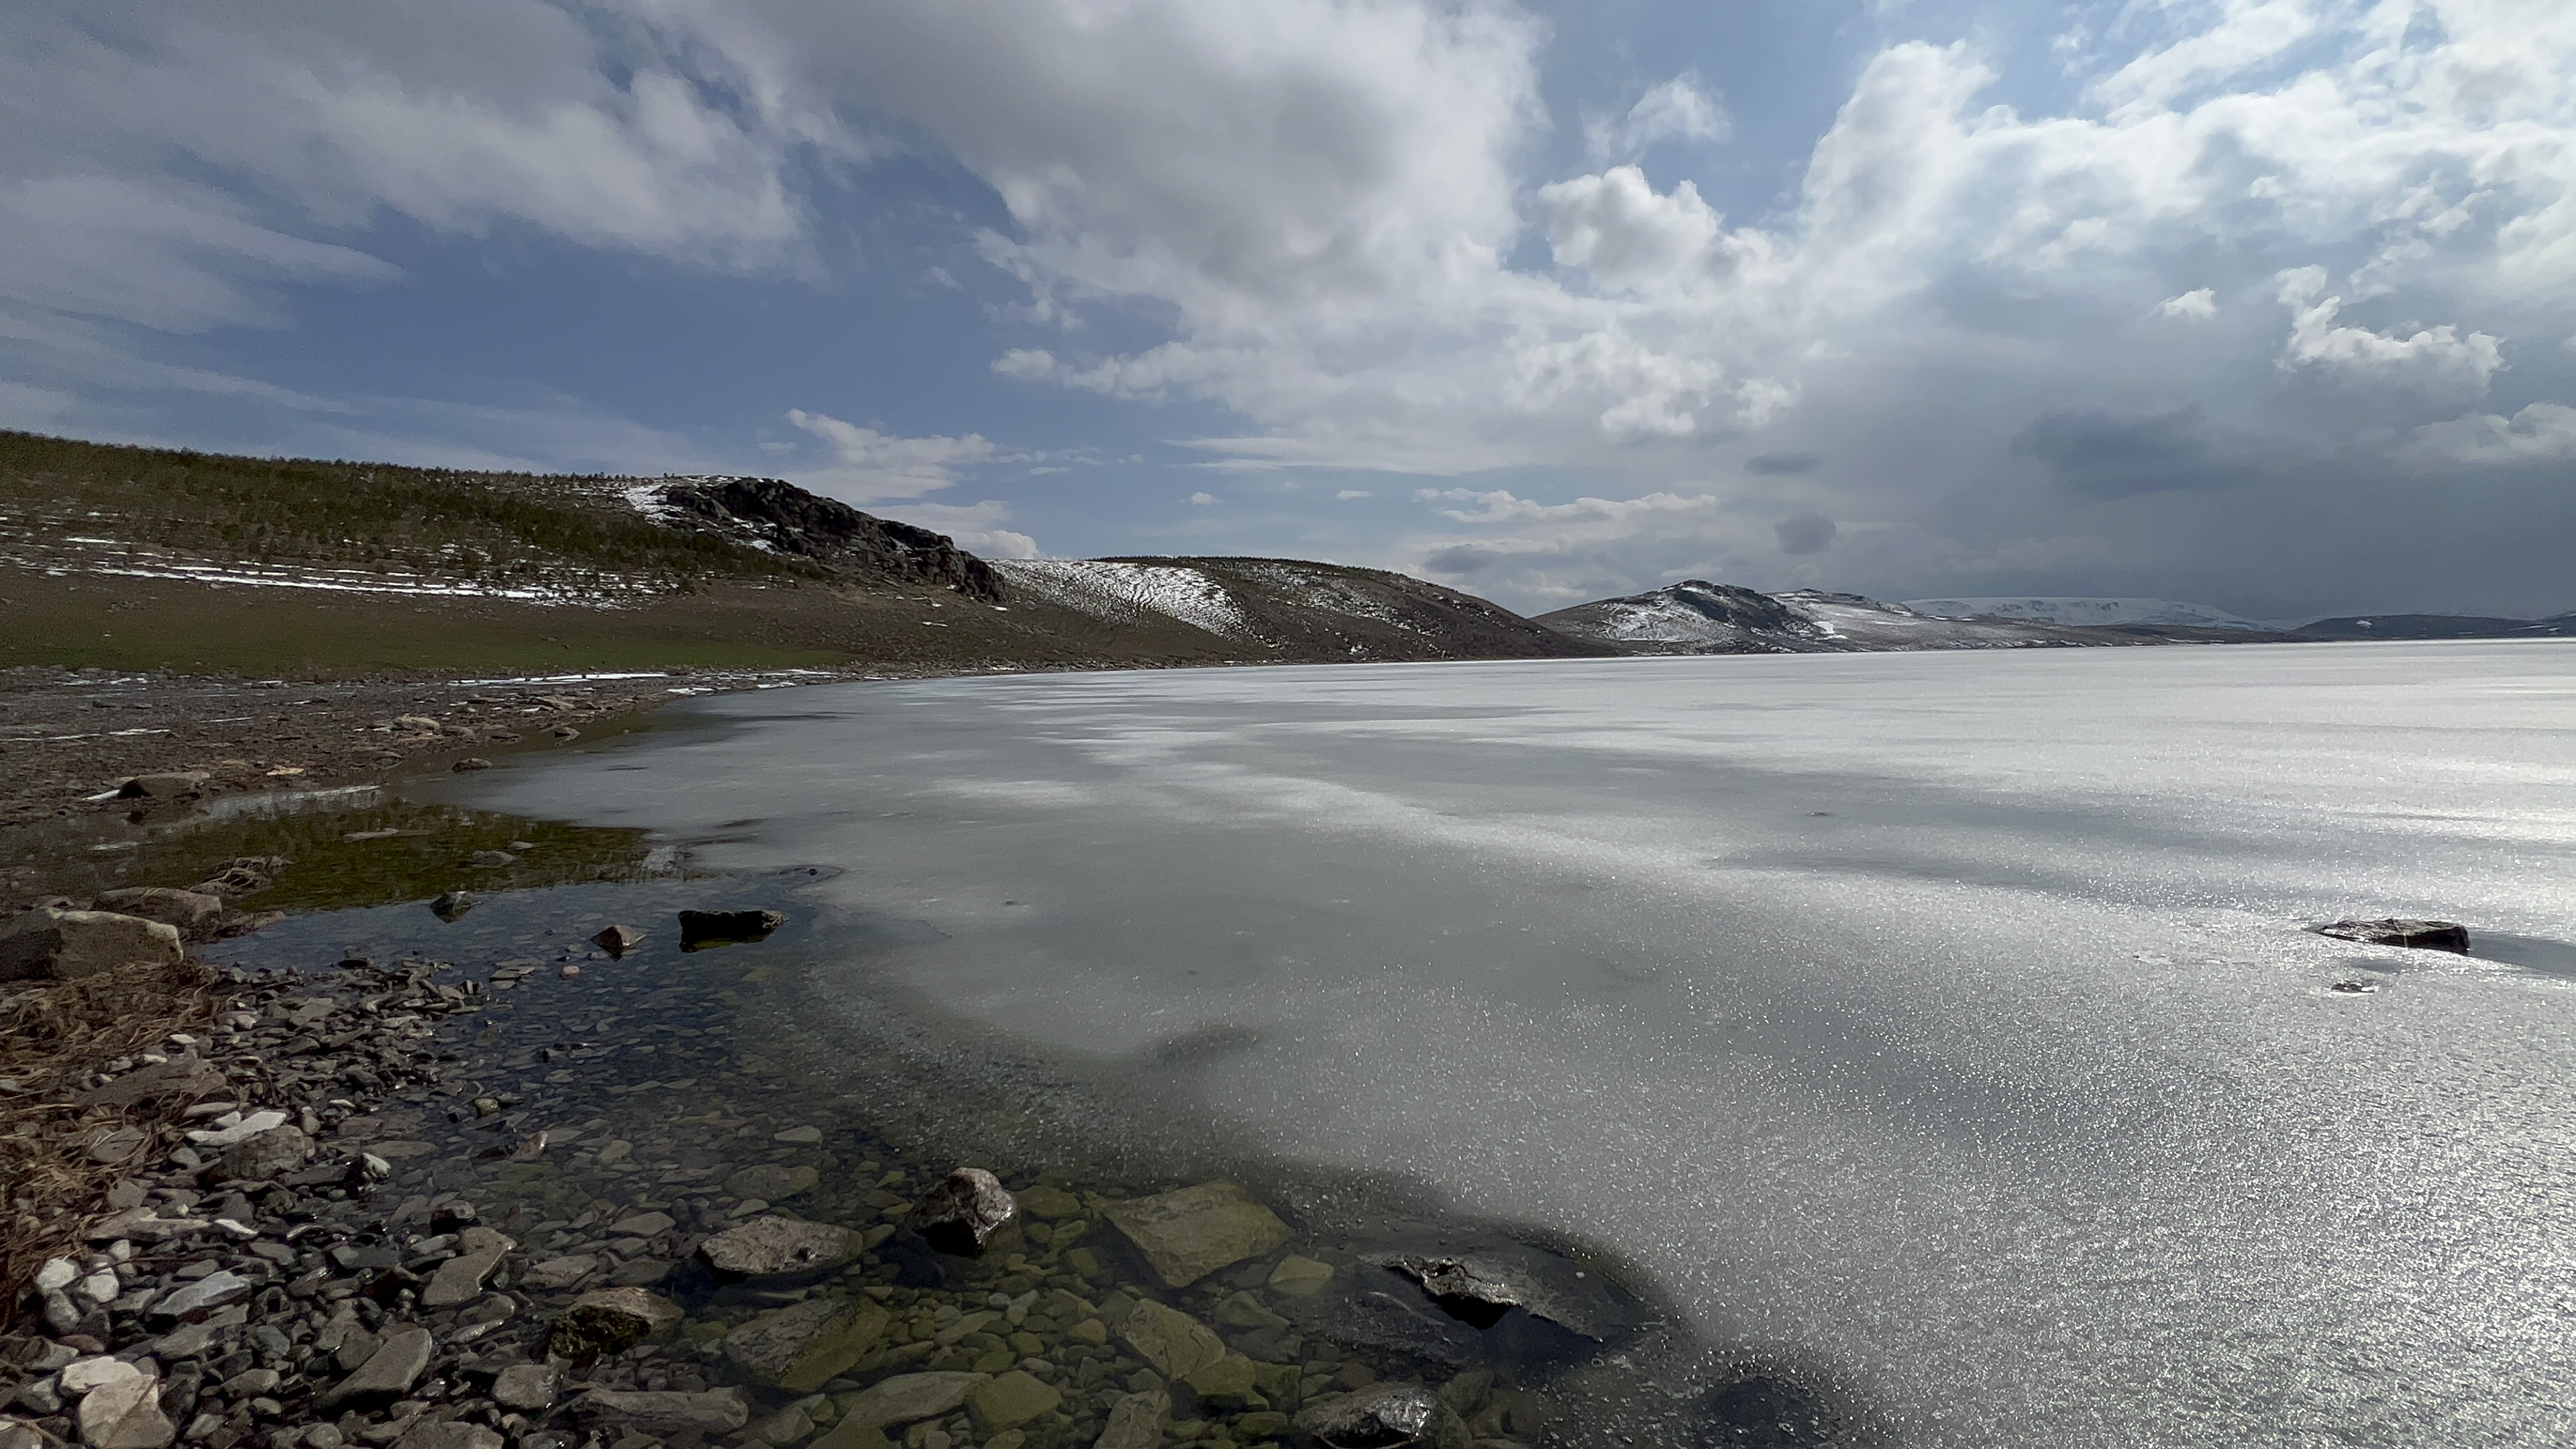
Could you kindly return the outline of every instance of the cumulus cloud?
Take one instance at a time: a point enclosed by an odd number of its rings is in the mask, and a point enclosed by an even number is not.
[[[1635,160],[1651,145],[1672,139],[1714,143],[1726,140],[1732,128],[1722,105],[1704,90],[1697,74],[1688,71],[1646,91],[1623,115],[1586,117],[1584,125],[1587,153],[1596,167]]]
[[[2407,452],[2417,462],[2503,466],[2564,462],[2576,458],[2576,406],[2534,401],[2509,418],[2494,414],[2472,414],[2415,428]]]
[[[2158,316],[2178,319],[2207,320],[2215,317],[2218,311],[2214,290],[2206,286],[2167,298],[2157,304],[2155,310]]]
[[[1785,555],[1798,556],[1819,554],[1832,547],[1840,531],[1833,520],[1811,510],[1796,514],[1777,523],[1774,528],[1780,551]]]
[[[958,481],[960,467],[995,459],[998,449],[981,435],[902,437],[796,408],[787,412],[789,422],[827,444],[833,456],[833,467],[806,477],[807,486],[853,503],[913,498],[949,487]]]
[[[1210,506],[1218,502],[1216,497],[1204,491],[1199,491],[1189,495],[1187,502],[1195,506]]]
[[[2504,366],[2497,337],[2474,331],[2463,337],[2452,324],[2421,329],[2404,338],[2336,322],[2344,299],[2323,294],[2328,279],[2323,267],[2310,266],[2281,273],[2279,298],[2293,312],[2292,329],[2280,359],[2284,367],[2315,365],[2342,372],[2383,376],[2412,372],[2426,377],[2452,380],[2482,393],[2494,373]]]

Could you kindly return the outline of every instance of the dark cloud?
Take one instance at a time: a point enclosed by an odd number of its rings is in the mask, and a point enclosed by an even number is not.
[[[2241,470],[2226,463],[2211,442],[2201,407],[2196,404],[2164,414],[2141,418],[2123,418],[2101,412],[2048,412],[2022,430],[2011,443],[2014,454],[2032,458],[2048,469],[2056,488],[2091,499],[2111,500],[2143,494],[2228,487],[2241,480]]]
[[[1435,551],[1425,558],[1424,567],[1432,573],[1452,576],[1469,575],[1490,569],[1503,562],[1503,556],[1495,550],[1469,545],[1456,545]]]
[[[1833,544],[1839,533],[1834,521],[1814,511],[1805,511],[1780,521],[1775,528],[1781,552],[1794,556],[1821,553]]]
[[[1785,476],[1803,474],[1814,470],[1821,465],[1822,457],[1811,453],[1758,454],[1745,462],[1747,472],[1765,476]]]

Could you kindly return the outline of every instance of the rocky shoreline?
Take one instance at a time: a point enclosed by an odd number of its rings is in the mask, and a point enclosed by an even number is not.
[[[1242,1187],[1219,1180],[1142,1193],[1037,1177],[955,1176],[863,1130],[798,1117],[795,1094],[729,1092],[709,1110],[700,1077],[634,1080],[636,1067],[689,1074],[729,1060],[722,1028],[649,1025],[596,1042],[510,1029],[531,991],[634,993],[615,953],[586,941],[466,968],[427,960],[316,962],[302,970],[228,971],[211,987],[206,1020],[56,1088],[91,1124],[88,1152],[117,1171],[102,1211],[78,1221],[78,1241],[9,1287],[16,1332],[0,1343],[0,1447],[340,1449],[652,1449],[656,1446],[980,1449],[1237,1449],[1273,1443],[1508,1449],[1544,1434],[1555,1410],[1537,1380],[1478,1344],[1497,1314],[1546,1306],[1544,1282],[1495,1287],[1462,1314],[1450,1300],[1476,1273],[1307,1237]]]

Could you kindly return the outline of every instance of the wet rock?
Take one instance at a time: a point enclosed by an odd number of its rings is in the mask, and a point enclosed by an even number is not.
[[[1270,1291],[1281,1296],[1299,1298],[1312,1296],[1325,1290],[1332,1281],[1334,1270],[1330,1265],[1314,1259],[1292,1254],[1283,1258],[1268,1277],[1266,1285]]]
[[[659,1212],[647,1212],[620,1219],[610,1225],[610,1231],[620,1236],[643,1238],[652,1238],[668,1232],[677,1225],[675,1220],[666,1214]]]
[[[198,893],[209,894],[228,900],[265,889],[272,884],[276,875],[291,866],[291,859],[281,856],[238,857],[213,876],[189,888]]]
[[[1092,1449],[1158,1449],[1163,1437],[1163,1426],[1170,1409],[1169,1396],[1157,1390],[1123,1395],[1112,1405],[1104,1428]]]
[[[463,891],[450,891],[440,895],[430,903],[430,911],[444,921],[452,921],[461,917],[472,909],[476,903],[471,894]]]
[[[379,1408],[403,1398],[429,1366],[434,1346],[430,1331],[416,1325],[401,1325],[384,1335],[362,1365],[316,1401],[326,1414],[345,1408],[368,1409]]]
[[[805,1125],[782,1130],[772,1135],[773,1142],[795,1145],[810,1145],[819,1144],[823,1138],[822,1128],[810,1125]]]
[[[0,981],[45,977],[58,980],[76,980],[132,965],[175,965],[186,959],[178,929],[164,923],[112,912],[39,907],[23,912],[0,927]]]
[[[739,1199],[756,1199],[766,1202],[782,1201],[812,1189],[819,1181],[819,1173],[810,1166],[788,1166],[777,1164],[760,1164],[739,1170],[726,1178],[725,1191]]]
[[[578,740],[582,736],[577,728],[567,725],[560,725],[553,728],[550,732],[551,737],[559,742],[570,742]]]
[[[436,1420],[425,1416],[415,1420],[394,1442],[394,1449],[501,1449],[505,1442],[501,1435],[480,1425],[464,1422]]]
[[[439,1266],[420,1296],[421,1307],[434,1310],[466,1303],[477,1297],[508,1252],[516,1246],[513,1240],[489,1228],[477,1226],[465,1228],[460,1237],[460,1254]]]
[[[682,910],[678,914],[682,948],[687,951],[716,945],[757,942],[764,939],[785,923],[785,916],[773,910],[754,909],[727,911]]]
[[[551,1408],[559,1391],[557,1370],[547,1365],[534,1363],[521,1363],[507,1366],[496,1376],[492,1390],[493,1399],[505,1409],[533,1413]]]
[[[452,772],[461,773],[482,771],[494,768],[491,760],[479,757],[466,757],[456,760],[451,766]]]
[[[698,1249],[706,1264],[720,1274],[740,1278],[764,1278],[804,1274],[834,1268],[848,1261],[857,1251],[854,1235],[834,1225],[763,1215],[709,1237]]]
[[[1062,1392],[1025,1371],[1015,1369],[1001,1374],[968,1390],[965,1404],[978,1430],[988,1436],[1054,1411],[1062,1401]]]
[[[1185,1379],[1224,1358],[1229,1351],[1216,1332],[1189,1315],[1150,1300],[1139,1301],[1119,1326],[1119,1333],[1143,1360],[1168,1379]]]
[[[668,1439],[685,1433],[720,1434],[743,1428],[749,1420],[748,1405],[740,1391],[731,1388],[700,1392],[591,1390],[572,1402],[573,1413],[586,1425],[604,1428],[627,1428]]]
[[[214,923],[225,911],[225,902],[217,895],[165,887],[134,887],[105,891],[95,898],[94,908],[172,925],[184,933],[201,931]]]
[[[312,1140],[296,1125],[280,1125],[250,1137],[224,1150],[217,1160],[212,1174],[216,1180],[268,1181],[303,1165],[313,1150]]]
[[[1470,1441],[1463,1424],[1429,1391],[1417,1385],[1388,1383],[1369,1386],[1347,1395],[1311,1406],[1295,1418],[1296,1426],[1334,1449],[1388,1449],[1419,1444],[1461,1449]]]
[[[161,1408],[159,1379],[128,1367],[128,1374],[90,1390],[80,1401],[76,1419],[83,1442],[92,1449],[164,1449],[176,1439],[177,1428]]]
[[[1292,1235],[1286,1224],[1244,1189],[1232,1182],[1216,1181],[1119,1204],[1109,1209],[1108,1218],[1135,1244],[1168,1287],[1185,1287],[1211,1272],[1277,1248]]]
[[[516,863],[517,857],[509,852],[496,850],[484,850],[471,853],[466,861],[469,866],[480,869],[496,869],[506,867]]]
[[[521,1287],[538,1292],[560,1291],[575,1286],[597,1271],[599,1259],[591,1255],[569,1255],[541,1261],[529,1267],[517,1280]]]
[[[2374,920],[2345,920],[2315,927],[2317,933],[2333,938],[2381,946],[2421,948],[2464,954],[2470,951],[2468,932],[2462,924],[2447,921],[2401,918],[2385,918]]]
[[[186,796],[211,780],[211,774],[202,770],[145,774],[129,778],[122,782],[117,792],[118,799],[173,799]]]
[[[818,1298],[757,1316],[729,1332],[722,1343],[724,1354],[759,1380],[796,1392],[811,1392],[861,1359],[881,1338],[890,1318],[885,1312],[845,1299]]]
[[[623,925],[611,925],[589,939],[613,958],[618,958],[635,949],[645,938],[645,933],[639,929]]]
[[[1061,1188],[1041,1183],[1017,1194],[1020,1208],[1029,1217],[1051,1222],[1081,1215],[1084,1206],[1078,1196]]]
[[[990,1236],[1017,1214],[1017,1202],[993,1174],[980,1168],[960,1167],[919,1199],[911,1224],[936,1251],[969,1257],[981,1251]]]
[[[181,1322],[200,1319],[216,1310],[250,1297],[254,1285],[231,1270],[219,1270],[180,1287],[153,1305],[152,1317],[163,1322]]]
[[[1449,1316],[1479,1329],[1491,1327],[1513,1308],[1594,1342],[1608,1342],[1635,1326],[1634,1306],[1609,1288],[1602,1278],[1555,1254],[1519,1243],[1497,1242],[1451,1254],[1396,1253],[1377,1258],[1377,1264],[1419,1288],[1423,1295]]]
[[[1513,1307],[1522,1306],[1522,1295],[1508,1282],[1457,1259],[1401,1255],[1387,1260],[1384,1265],[1414,1280],[1449,1315],[1480,1329],[1494,1326]]]
[[[679,1323],[684,1315],[679,1305],[631,1285],[597,1289],[582,1295],[556,1319],[546,1341],[547,1353],[585,1366],[604,1356],[619,1353]]]
[[[974,1388],[990,1380],[990,1375],[964,1372],[927,1372],[893,1376],[873,1384],[842,1406],[844,1421],[852,1425],[877,1426],[904,1424],[945,1415],[960,1407]]]

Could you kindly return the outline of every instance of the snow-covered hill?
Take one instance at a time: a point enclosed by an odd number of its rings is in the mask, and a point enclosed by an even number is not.
[[[1119,626],[1177,622],[1239,647],[1247,657],[1278,659],[1431,659],[1560,657],[1609,652],[1559,634],[1478,598],[1401,574],[1306,561],[1239,558],[1140,558],[1132,559],[995,561],[993,565],[1011,596],[1041,600]]]
[[[2034,597],[1981,597],[1909,600],[1904,607],[1923,613],[1952,618],[1984,617],[2076,626],[2135,625],[2263,629],[2265,625],[2208,605],[2152,598]]]
[[[2089,646],[2175,642],[2194,636],[2204,623],[2124,623],[2115,627],[2070,626],[2025,619],[1947,616],[1921,607],[1890,603],[1854,594],[1802,589],[1769,596],[1741,587],[1691,580],[1641,594],[1592,602],[1540,616],[1537,621],[1568,635],[1636,653],[1843,652]]]

